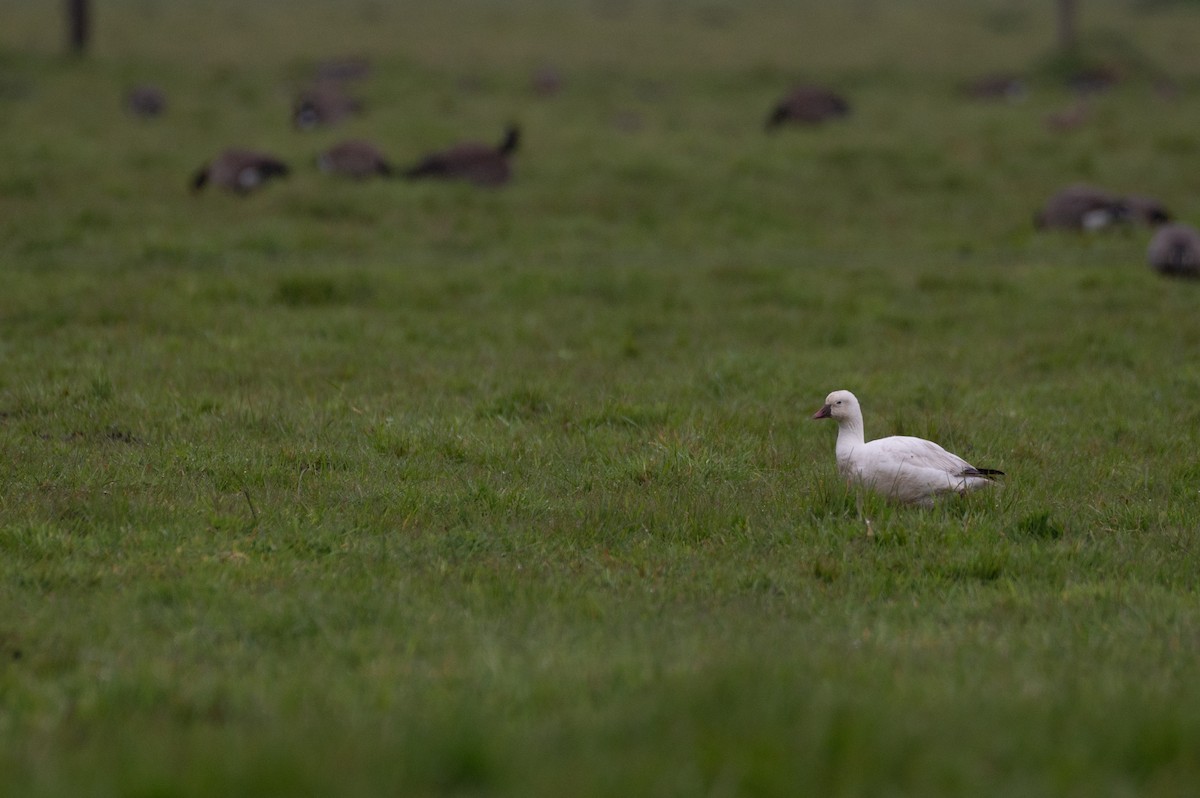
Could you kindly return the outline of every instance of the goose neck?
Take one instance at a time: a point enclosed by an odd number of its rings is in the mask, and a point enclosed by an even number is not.
[[[864,445],[865,439],[863,422],[861,417],[852,417],[839,420],[839,428],[837,444],[839,449],[844,447],[859,446]]]

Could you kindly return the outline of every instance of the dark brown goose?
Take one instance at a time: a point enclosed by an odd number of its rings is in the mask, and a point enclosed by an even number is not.
[[[1105,65],[1098,65],[1079,69],[1067,77],[1067,87],[1079,94],[1093,94],[1107,91],[1116,85],[1121,81],[1121,75],[1115,68]]]
[[[509,181],[512,173],[510,159],[518,146],[521,131],[515,126],[510,126],[501,144],[496,146],[473,142],[463,143],[442,151],[430,154],[404,172],[406,178],[460,179],[468,181],[477,185],[493,187],[503,185]]]
[[[985,101],[1001,101],[1016,102],[1025,99],[1027,95],[1027,91],[1024,81],[1015,76],[1006,74],[994,74],[983,76],[968,82],[961,87],[961,93],[971,99]]]
[[[326,81],[319,83],[301,92],[296,98],[293,104],[292,118],[293,124],[297,129],[307,130],[322,126],[333,126],[354,115],[361,113],[363,109],[360,101],[346,93],[339,83]]]
[[[124,99],[124,106],[127,112],[134,116],[145,118],[153,118],[162,114],[166,108],[166,97],[164,92],[156,86],[145,84],[132,87],[126,93]]]
[[[776,105],[767,120],[766,125],[767,130],[772,130],[783,123],[816,124],[832,119],[844,117],[850,112],[850,106],[842,96],[822,87],[814,86],[802,86],[796,88]]]
[[[317,166],[323,172],[358,179],[363,179],[375,176],[391,176],[392,168],[384,155],[373,143],[363,140],[345,140],[317,155]]]
[[[286,176],[289,172],[288,166],[281,160],[270,154],[256,151],[237,149],[227,149],[203,166],[192,178],[192,191],[197,191],[209,184],[240,194],[246,194],[254,190],[271,178]]]
[[[1128,220],[1128,210],[1119,197],[1101,189],[1089,185],[1077,184],[1063,189],[1050,197],[1040,211],[1035,214],[1034,223],[1038,229],[1098,230]]]
[[[1149,245],[1147,253],[1148,265],[1162,275],[1195,278],[1200,278],[1200,231],[1190,225],[1171,223],[1158,228]]]

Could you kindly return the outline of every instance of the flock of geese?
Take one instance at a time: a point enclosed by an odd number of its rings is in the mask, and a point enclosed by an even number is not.
[[[976,467],[931,441],[907,436],[893,436],[866,441],[860,402],[850,391],[833,391],[812,418],[837,421],[836,457],[840,473],[849,482],[903,503],[930,506],[941,496],[968,493],[994,485],[1003,471]],[[1075,184],[1054,193],[1034,215],[1034,228],[1087,232],[1121,226],[1137,226],[1154,230],[1147,255],[1150,265],[1162,275],[1200,277],[1200,230],[1172,221],[1172,214],[1155,198],[1139,194],[1118,194],[1091,185]],[[500,187],[512,179],[511,159],[520,142],[520,130],[510,125],[499,144],[464,143],[431,153],[398,170],[375,144],[362,139],[344,140],[316,155],[316,166],[322,172],[360,180],[388,176],[466,181],[479,186]],[[354,62],[344,62],[320,68],[320,80],[296,95],[292,108],[292,125],[301,130],[332,126],[363,111],[361,104],[344,90],[345,80],[365,75],[366,65]],[[193,191],[209,185],[243,195],[289,173],[289,166],[274,154],[244,149],[225,149],[203,165],[192,178]],[[822,86],[806,85],[795,88],[771,107],[764,126],[769,133],[785,125],[815,125],[849,116],[852,107],[845,97]],[[1011,78],[989,77],[967,85],[964,90],[975,99],[1018,99],[1024,95],[1024,86]],[[126,93],[126,108],[136,116],[153,117],[163,113],[167,98],[156,86],[139,86]],[[561,81],[556,72],[543,69],[534,74],[533,89],[542,95],[558,91]],[[1103,74],[1087,76],[1080,91],[1101,91],[1113,76]],[[1059,114],[1045,120],[1052,131],[1067,123]]]
[[[1137,194],[1120,195],[1092,185],[1071,185],[1050,196],[1034,217],[1035,228],[1086,231],[1123,226],[1143,226],[1154,230],[1147,252],[1149,266],[1163,275],[1200,278],[1200,229],[1173,221],[1170,212],[1155,198]],[[317,154],[316,165],[321,172],[360,180],[376,177],[459,180],[486,187],[501,187],[513,178],[512,159],[520,144],[520,128],[511,124],[497,144],[465,142],[432,152],[401,168],[396,168],[378,146],[365,139],[346,139]],[[332,127],[363,112],[363,104],[348,91],[347,84],[370,74],[370,63],[352,58],[319,64],[309,86],[296,93],[292,106],[292,125],[301,130]],[[291,167],[274,153],[232,147],[216,154],[195,173],[190,184],[195,191],[209,185],[240,194],[251,193],[272,179],[288,175]],[[849,116],[852,107],[843,95],[819,85],[802,85],[794,88],[771,108],[764,127],[771,132],[785,125],[815,125]],[[963,85],[962,92],[973,100],[1021,100],[1027,92],[1023,81],[1010,75],[989,75]],[[131,114],[149,119],[165,112],[167,99],[161,88],[143,84],[127,92],[124,105]],[[1074,74],[1067,84],[1082,96],[1105,90],[1120,79],[1111,70],[1095,69]],[[1086,98],[1070,108],[1046,117],[1045,124],[1051,131],[1078,124],[1087,111]],[[537,94],[550,95],[561,89],[561,76],[553,69],[543,68],[534,73],[530,84]],[[1161,93],[1172,87],[1155,87]]]
[[[1050,197],[1042,209],[1035,214],[1034,223],[1038,229],[1057,229],[1091,231],[1125,225],[1140,225],[1154,229],[1147,252],[1147,260],[1150,267],[1163,275],[1195,278],[1200,277],[1200,232],[1194,226],[1172,221],[1171,215],[1158,199],[1140,194],[1119,195],[1094,186],[1078,184],[1064,188]]]
[[[497,145],[473,142],[460,143],[426,155],[403,169],[397,169],[378,146],[366,139],[346,139],[317,154],[316,165],[321,172],[360,180],[375,177],[393,177],[462,180],[481,186],[494,187],[507,183],[512,177],[511,159],[521,141],[519,127],[511,125]],[[369,64],[357,59],[321,64],[312,83],[297,93],[292,104],[292,125],[299,130],[330,128],[364,112],[362,103],[348,92],[345,84],[370,74]],[[291,170],[287,162],[276,154],[259,150],[235,147],[222,150],[199,168],[190,181],[194,192],[210,186],[244,195],[258,189],[272,179],[287,176]],[[150,119],[166,112],[167,98],[162,88],[143,83],[126,92],[124,103],[126,110],[134,116]]]

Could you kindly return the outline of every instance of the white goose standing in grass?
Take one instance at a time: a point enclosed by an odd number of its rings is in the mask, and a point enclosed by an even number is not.
[[[962,494],[991,485],[996,477],[1004,475],[1002,471],[975,467],[931,441],[909,436],[892,436],[865,442],[862,412],[857,398],[850,391],[840,390],[829,394],[823,407],[813,415],[813,419],[833,418],[839,425],[836,454],[839,471],[852,484],[861,485],[894,500],[930,507],[938,496],[950,493]]]

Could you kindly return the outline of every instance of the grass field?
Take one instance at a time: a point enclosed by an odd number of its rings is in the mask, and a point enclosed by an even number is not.
[[[1192,796],[1200,789],[1200,285],[1159,279],[1144,265],[1145,229],[1084,236],[1033,231],[1032,213],[1052,190],[1075,180],[1159,196],[1183,221],[1199,221],[1200,8],[1192,3],[1083,2],[1085,52],[1119,62],[1128,80],[1094,101],[1091,120],[1070,135],[1047,133],[1042,117],[1074,102],[1057,79],[1049,2],[473,1],[417,4],[97,1],[95,50],[82,61],[62,56],[61,4],[14,0],[0,9],[0,605],[0,796],[396,795],[629,796]],[[869,436],[918,434],[1009,475],[1002,490],[919,511],[855,495],[836,477],[833,424],[807,419],[837,387],[859,394]],[[497,139],[510,120],[525,128],[513,184],[495,192],[448,184],[337,181],[317,173],[311,157],[339,137],[371,136],[400,164],[461,138]],[[287,125],[289,95],[317,58],[363,53],[376,69],[358,86],[369,113],[334,131],[298,133]],[[189,174],[225,145],[271,148],[293,163],[294,174],[250,197],[187,193]],[[831,84],[849,95],[854,114],[836,125],[762,133],[770,104],[801,78]],[[1000,68],[1031,75],[1031,96],[1020,105],[973,103],[955,95],[958,82]],[[146,79],[168,90],[168,115],[143,123],[121,113],[121,91]],[[557,97],[534,96],[529,74],[548,63],[564,75]],[[1180,89],[1172,102],[1150,90],[1165,75]]]

